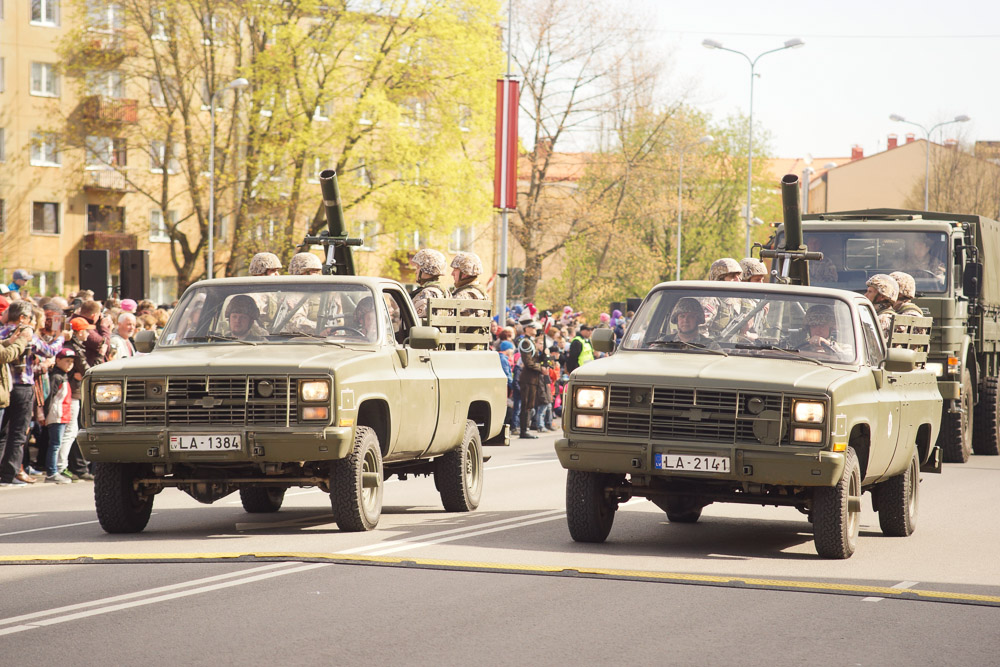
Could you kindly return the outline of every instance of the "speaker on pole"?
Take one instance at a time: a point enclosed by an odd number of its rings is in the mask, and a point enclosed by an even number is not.
[[[110,281],[109,265],[110,261],[108,250],[80,249],[78,253],[79,283],[81,290],[93,290],[95,300],[102,301],[107,300]]]
[[[120,250],[120,278],[121,298],[128,298],[138,301],[148,298],[149,293],[149,250]]]
[[[626,311],[637,311],[642,301],[642,298],[628,298],[626,302]]]

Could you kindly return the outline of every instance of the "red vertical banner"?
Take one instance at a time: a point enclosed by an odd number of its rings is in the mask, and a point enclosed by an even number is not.
[[[497,79],[495,156],[494,207],[500,209],[516,209],[518,127],[519,87],[518,81],[511,79]]]

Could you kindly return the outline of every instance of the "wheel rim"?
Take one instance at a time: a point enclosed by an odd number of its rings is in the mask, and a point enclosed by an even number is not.
[[[465,464],[465,480],[466,486],[470,491],[475,492],[481,480],[482,457],[478,442],[472,440],[468,449]]]
[[[363,463],[362,476],[366,473],[377,473],[377,486],[370,488],[361,488],[361,498],[362,504],[367,514],[372,515],[378,513],[378,498],[381,491],[383,480],[382,480],[380,463],[374,450],[369,449],[365,454]]]
[[[919,483],[919,470],[916,457],[911,460],[909,475],[909,483],[907,491],[908,495],[908,514],[912,522],[916,516],[918,503]]]
[[[849,541],[853,543],[859,532],[861,511],[852,511],[848,509],[847,535]],[[860,479],[859,475],[852,474],[850,477],[849,492],[849,497],[860,497],[861,491]]]

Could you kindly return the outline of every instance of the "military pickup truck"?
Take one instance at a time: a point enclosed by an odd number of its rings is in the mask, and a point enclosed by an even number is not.
[[[156,493],[173,486],[206,504],[238,491],[246,512],[277,512],[289,487],[316,486],[329,493],[334,519],[343,531],[374,529],[381,515],[384,481],[390,476],[433,475],[446,511],[469,511],[478,507],[483,489],[483,443],[505,439],[506,381],[496,352],[460,349],[474,333],[451,333],[420,325],[411,302],[400,284],[390,280],[350,276],[319,275],[205,280],[188,288],[154,347],[149,333],[137,337],[137,346],[152,353],[101,365],[89,371],[82,386],[84,428],[77,439],[86,457],[95,462],[95,503],[101,527],[111,533],[139,532],[147,526]],[[464,325],[476,318],[456,315],[436,319]]]
[[[909,272],[917,283],[915,303],[934,318],[927,366],[935,372],[944,402],[940,440],[946,462],[965,462],[971,453],[1000,455],[1000,273],[1000,222],[974,215],[893,209],[872,209],[803,215],[802,229],[807,249],[824,253],[823,261],[810,263],[811,284],[863,292],[868,278],[877,273]]]
[[[940,424],[941,401],[934,373],[919,367],[921,347],[926,350],[928,318],[896,318],[894,341],[885,342],[870,302],[849,291],[791,285],[692,281],[659,284],[646,296],[616,353],[582,366],[571,374],[563,416],[564,435],[555,445],[561,465],[568,470],[566,486],[567,521],[573,540],[598,543],[608,538],[618,504],[634,496],[650,498],[675,523],[692,523],[714,501],[797,507],[813,522],[815,547],[823,557],[848,558],[856,549],[862,492],[869,491],[884,534],[904,537],[914,530],[918,501],[918,476],[922,465],[941,469],[934,444]],[[705,312],[728,313],[728,322],[713,333],[703,334]],[[594,349],[612,350],[609,330],[594,331]]]

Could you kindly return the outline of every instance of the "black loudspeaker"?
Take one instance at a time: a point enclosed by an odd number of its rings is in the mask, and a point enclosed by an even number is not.
[[[637,311],[642,301],[642,298],[628,298],[626,302],[627,307],[625,311]]]
[[[615,310],[619,310],[624,314],[626,310],[626,306],[625,302],[620,302],[616,301],[609,304],[609,308],[607,312],[610,314]]]
[[[149,250],[120,250],[120,298],[128,298],[138,301],[148,298],[149,293]]]
[[[93,291],[95,300],[104,302],[108,297],[110,280],[109,263],[109,250],[89,250],[81,249],[78,256],[79,268],[79,281],[80,289]]]

